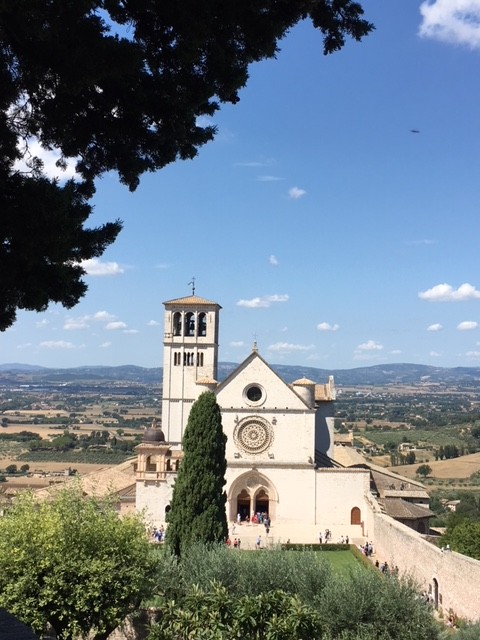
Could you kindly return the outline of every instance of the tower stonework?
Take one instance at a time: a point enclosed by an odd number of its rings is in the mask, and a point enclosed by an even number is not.
[[[220,305],[216,303],[197,296],[193,295],[165,302],[164,327],[163,386],[162,413],[162,428],[169,443],[174,444],[181,443],[192,404],[205,389],[216,384],[218,361],[218,333]]]

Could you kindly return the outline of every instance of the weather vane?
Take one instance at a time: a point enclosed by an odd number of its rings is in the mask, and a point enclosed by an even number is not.
[[[187,284],[190,286],[192,286],[192,295],[195,295],[195,277],[192,277],[192,280]]]

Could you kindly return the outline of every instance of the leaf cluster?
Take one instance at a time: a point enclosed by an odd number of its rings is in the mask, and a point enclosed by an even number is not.
[[[80,485],[73,484],[47,500],[39,503],[32,494],[22,494],[0,521],[0,604],[40,633],[47,623],[51,624],[60,640],[68,640],[91,633],[98,640],[105,638],[154,589],[159,558],[146,538],[144,523],[137,515],[119,519],[113,500],[107,499],[84,498]]]
[[[223,102],[236,103],[248,77],[248,66],[253,62],[276,56],[279,41],[299,20],[309,17],[322,34],[325,54],[341,49],[347,36],[359,40],[373,28],[364,18],[361,5],[352,0],[245,0],[241,2],[156,0],[17,0],[0,0],[0,272],[0,329],[4,329],[15,321],[16,309],[44,310],[51,300],[70,308],[86,293],[81,261],[100,256],[122,228],[118,220],[93,229],[83,227],[93,210],[88,201],[93,194],[95,180],[109,170],[117,172],[121,182],[134,191],[143,172],[155,171],[178,159],[193,159],[200,147],[214,137],[215,126],[198,124],[200,116],[212,116]],[[33,149],[37,141],[44,150],[59,150],[58,170],[65,168],[69,159],[73,159],[81,182],[62,185],[46,177],[43,163]],[[27,167],[22,172],[15,163],[22,159]]]

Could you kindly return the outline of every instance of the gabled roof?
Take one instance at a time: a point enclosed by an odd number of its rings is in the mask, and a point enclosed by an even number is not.
[[[259,360],[279,382],[307,408],[312,409],[308,404],[295,390],[292,386],[285,382],[259,354],[255,346],[254,348],[248,357],[234,369],[226,379],[221,382],[215,390],[216,395],[224,389],[237,377],[239,373],[246,369],[255,359]]]
[[[66,482],[42,489],[35,492],[36,496],[41,499],[48,499],[52,494],[57,492],[68,483],[75,482],[80,482],[83,491],[85,495],[90,495],[101,496],[109,494],[114,494],[121,495],[135,485],[135,476],[133,470],[133,458],[120,465],[109,467],[88,473],[79,477],[75,477],[69,478]]]
[[[415,504],[399,498],[387,498],[384,502],[385,512],[387,515],[396,519],[413,520],[424,518],[432,517],[436,514],[429,509]]]
[[[163,302],[164,306],[171,305],[175,305],[179,306],[183,305],[200,306],[217,306],[220,310],[221,306],[217,303],[198,296],[192,295],[184,297]]]
[[[0,607],[0,640],[38,640],[38,636],[28,627],[4,609]]]

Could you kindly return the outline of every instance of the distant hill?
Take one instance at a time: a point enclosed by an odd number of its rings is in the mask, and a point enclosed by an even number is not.
[[[381,386],[393,384],[439,384],[451,386],[460,385],[465,386],[480,387],[480,367],[467,367],[445,368],[406,363],[401,364],[378,365],[348,369],[331,370],[291,365],[271,365],[280,377],[289,383],[299,378],[306,377],[318,383],[326,383],[329,375],[333,375],[337,386]],[[0,364],[0,385],[21,384],[49,384],[90,383],[110,381],[151,385],[161,384],[163,372],[161,368],[146,368],[133,365],[113,366],[89,366],[59,369],[42,367],[34,365],[12,363],[14,364]],[[223,362],[219,364],[218,376],[220,381],[225,379],[237,367],[239,363]]]

